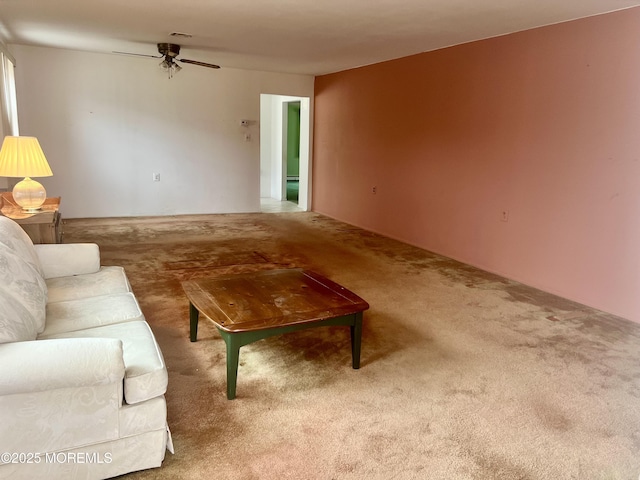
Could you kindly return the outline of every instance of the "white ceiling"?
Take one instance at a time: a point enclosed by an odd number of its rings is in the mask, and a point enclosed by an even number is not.
[[[101,52],[124,51],[150,55],[157,54],[156,42],[178,43],[183,46],[181,57],[219,64],[224,67],[318,75],[329,73],[476,40],[640,5],[640,0],[0,0],[0,37],[6,43],[36,45]],[[171,31],[193,34],[191,39],[170,37]]]

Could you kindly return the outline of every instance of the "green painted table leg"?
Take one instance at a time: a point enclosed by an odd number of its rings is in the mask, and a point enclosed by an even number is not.
[[[227,396],[229,400],[236,398],[236,390],[240,347],[273,336],[323,326],[351,326],[352,365],[354,369],[358,369],[360,365],[361,340],[363,316],[361,312],[356,314],[322,320],[316,322],[269,328],[260,330],[231,333],[217,328],[226,345],[227,361]],[[195,341],[193,317],[192,318],[192,341]],[[194,326],[197,330],[197,314]]]
[[[241,347],[248,344],[275,334],[272,330],[265,330],[254,332],[242,332],[230,333],[218,328],[219,332],[226,345],[227,387],[227,397],[230,401],[236,397],[236,392],[239,357],[239,352]]]
[[[190,303],[190,338],[191,342],[196,342],[199,316],[199,311],[195,308],[193,304]]]
[[[361,346],[362,326],[363,315],[361,311],[358,313],[354,314],[354,324],[350,326],[351,339],[352,353],[352,365],[353,369],[359,369],[360,365]]]
[[[241,345],[240,338],[235,335],[227,335],[225,339],[227,355],[227,399],[231,400],[236,397],[236,390],[239,356],[239,352]]]

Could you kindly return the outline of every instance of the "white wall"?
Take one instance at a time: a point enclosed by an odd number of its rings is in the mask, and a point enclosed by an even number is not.
[[[282,158],[283,145],[282,110],[283,96],[264,94],[261,97],[261,109],[260,114],[261,132],[261,153],[260,157],[261,167],[260,190],[262,198],[272,198],[278,200],[283,200],[282,191]]]
[[[156,59],[13,45],[11,49],[17,61],[16,77],[21,134],[38,137],[54,173],[53,177],[40,179],[50,196],[61,196],[63,216],[69,218],[90,217],[244,212],[259,211],[260,177],[259,117],[261,93],[313,96],[314,77],[223,68],[218,71],[187,64],[171,81],[157,65]],[[241,119],[252,119],[250,143],[245,141],[246,128],[239,125]],[[153,182],[153,173],[160,173],[161,182]]]

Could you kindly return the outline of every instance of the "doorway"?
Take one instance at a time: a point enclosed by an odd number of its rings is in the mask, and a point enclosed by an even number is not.
[[[278,211],[277,204],[281,204],[281,211],[306,211],[310,209],[310,147],[311,143],[310,114],[310,99],[306,97],[298,97],[262,94],[260,105],[260,195],[262,205],[268,204],[269,208],[262,211]]]
[[[284,126],[283,131],[284,135],[283,142],[285,149],[284,155],[286,159],[286,177],[285,200],[298,204],[299,202],[299,174],[300,152],[300,101],[284,102],[283,120]]]

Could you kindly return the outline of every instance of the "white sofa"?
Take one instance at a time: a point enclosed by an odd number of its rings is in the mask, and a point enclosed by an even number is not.
[[[168,375],[162,354],[132,292],[122,267],[101,267],[98,246],[94,244],[34,245],[20,226],[6,217],[0,216],[0,478],[37,479],[90,479],[107,478],[138,470],[161,466],[167,448],[173,453],[167,422],[165,395]]]

